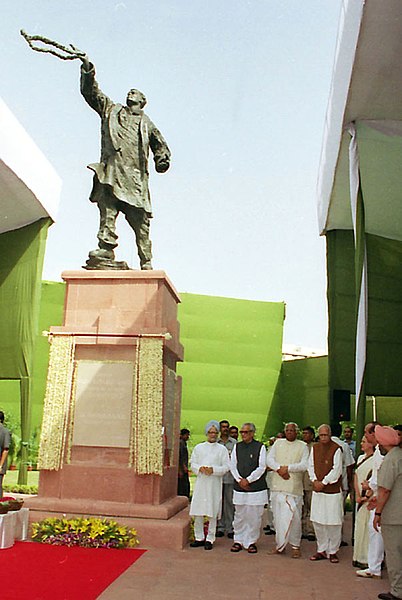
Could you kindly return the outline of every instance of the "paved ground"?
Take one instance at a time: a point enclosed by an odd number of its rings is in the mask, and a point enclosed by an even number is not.
[[[315,542],[302,542],[302,558],[296,560],[286,556],[270,556],[266,553],[274,546],[273,536],[262,536],[258,544],[259,554],[251,555],[244,551],[237,554],[230,553],[231,540],[219,537],[212,551],[206,551],[202,548],[187,548],[182,551],[149,550],[142,557],[99,596],[99,600],[123,600],[132,599],[151,600],[204,599],[208,597],[232,600],[239,598],[250,600],[322,600],[369,600],[377,598],[378,593],[389,590],[386,572],[382,581],[357,578],[352,563],[352,549],[350,545],[351,515],[348,513],[345,524],[346,536],[350,546],[340,549],[340,564],[331,564],[327,561],[315,563],[307,559],[315,550]]]

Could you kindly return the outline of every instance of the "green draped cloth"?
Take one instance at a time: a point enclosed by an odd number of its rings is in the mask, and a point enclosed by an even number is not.
[[[27,471],[28,445],[31,415],[30,396],[34,344],[37,333],[40,302],[42,268],[48,228],[53,221],[49,218],[43,218],[31,224],[16,230],[6,232],[0,235],[0,379],[20,379],[21,433],[22,444],[19,483],[26,483]]]

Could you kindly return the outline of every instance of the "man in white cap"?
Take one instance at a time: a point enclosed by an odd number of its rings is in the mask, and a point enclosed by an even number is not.
[[[195,540],[189,545],[194,548],[203,546],[205,550],[211,550],[215,540],[217,521],[221,514],[222,502],[222,480],[224,475],[229,469],[229,460],[228,453],[225,447],[217,443],[220,428],[218,421],[210,420],[205,427],[205,433],[208,441],[196,445],[191,456],[191,469],[197,476],[190,508],[190,515],[194,517],[194,528]],[[206,539],[204,533],[204,516],[208,517],[209,525]]]
[[[258,553],[256,543],[260,535],[261,529],[261,522],[265,506],[268,501],[267,487],[265,475],[266,467],[266,450],[263,444],[254,439],[256,426],[252,423],[243,423],[240,432],[242,441],[237,443],[232,450],[230,468],[235,481],[234,486],[233,500],[235,507],[235,512],[233,525],[234,529],[234,542],[230,552],[240,552],[243,548],[252,554]]]

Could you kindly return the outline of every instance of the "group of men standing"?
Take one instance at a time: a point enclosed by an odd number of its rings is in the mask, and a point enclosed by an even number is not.
[[[275,531],[275,547],[270,554],[284,554],[289,545],[292,558],[300,558],[301,537],[317,540],[317,551],[310,557],[311,561],[329,560],[332,564],[340,562],[337,554],[342,541],[342,529],[345,499],[351,487],[354,460],[352,447],[349,442],[333,436],[329,425],[323,424],[318,429],[318,442],[313,427],[303,429],[303,441],[298,439],[298,426],[294,423],[286,423],[283,437],[277,437],[268,452],[263,444],[255,439],[255,427],[253,423],[244,423],[240,430],[241,442],[230,436],[229,421],[220,421],[210,421],[206,426],[207,442],[195,446],[191,459],[191,468],[197,476],[190,512],[195,517],[195,540],[190,545],[211,550],[216,537],[226,535],[234,540],[230,551],[236,553],[245,550],[253,555],[258,552],[256,544],[260,536],[264,509],[268,502],[267,472],[270,480],[270,503]],[[402,545],[400,503],[402,499],[402,451],[399,433],[392,428],[369,423],[365,429],[365,437],[375,436],[377,445],[375,466],[367,488],[367,495],[372,497],[367,506],[372,513],[370,523],[369,568],[356,573],[360,576],[376,578],[375,568],[380,571],[384,554],[380,526],[383,526],[391,591],[378,596],[387,600],[402,599]],[[208,516],[209,524],[206,538],[204,531],[204,516]]]
[[[240,430],[241,441],[237,441],[229,435],[229,422],[224,420],[219,423],[210,421],[209,425],[221,434],[214,441],[227,449],[227,470],[222,475],[222,498],[216,530],[210,537],[211,548],[216,536],[226,535],[233,539],[232,552],[239,552],[245,548],[250,554],[258,552],[256,544],[260,535],[263,513],[268,502],[267,469],[270,474],[270,503],[274,518],[276,542],[273,554],[282,554],[290,544],[292,558],[299,558],[302,534],[303,500],[305,507],[304,523],[309,539],[317,538],[317,551],[310,560],[320,560],[328,557],[331,562],[338,562],[337,552],[340,544],[343,517],[342,474],[343,470],[342,451],[340,445],[331,439],[331,431],[329,425],[323,425],[318,429],[319,443],[313,445],[314,433],[313,428],[306,428],[305,442],[298,439],[298,425],[289,422],[285,427],[284,438],[276,440],[268,453],[264,445],[255,439],[255,427],[253,423],[244,423]],[[311,489],[306,489],[306,474],[309,479]],[[195,546],[203,545],[201,539],[196,540]],[[195,472],[199,474],[199,465],[195,465]],[[189,514],[195,514],[193,505]],[[187,434],[182,429],[182,436]]]

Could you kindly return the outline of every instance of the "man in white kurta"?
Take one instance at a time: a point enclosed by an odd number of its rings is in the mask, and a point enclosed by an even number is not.
[[[298,426],[294,423],[288,423],[285,427],[285,439],[277,439],[267,456],[267,466],[273,471],[271,477],[271,506],[274,518],[276,535],[276,549],[272,552],[280,554],[284,552],[289,543],[292,548],[292,558],[300,558],[301,528],[301,522],[303,499],[303,475],[308,467],[309,450],[306,444],[297,438]]]
[[[315,561],[329,558],[332,563],[340,562],[336,554],[340,546],[343,519],[342,472],[342,450],[340,446],[331,440],[331,430],[329,425],[323,425],[318,428],[319,442],[313,446],[313,450],[310,454],[308,471],[310,478],[313,483],[313,489],[311,509],[311,520],[314,526],[317,543],[317,552],[309,559]]]
[[[230,468],[235,481],[234,487],[233,500],[235,507],[235,513],[233,525],[234,529],[234,541],[231,552],[239,552],[243,548],[254,554],[257,550],[256,543],[261,533],[261,523],[264,507],[268,501],[267,487],[265,478],[266,464],[266,450],[263,444],[254,440],[255,428],[254,423],[244,423],[240,431],[242,441],[237,443],[232,450]]]
[[[219,423],[211,420],[206,426],[207,441],[199,444],[194,448],[191,458],[191,470],[197,475],[190,507],[190,515],[194,517],[194,528],[195,540],[191,545],[192,547],[203,546],[208,550],[212,549],[215,539],[217,520],[221,516],[222,498],[222,480],[224,475],[229,469],[229,460],[228,453],[225,447],[217,443],[219,428]],[[206,540],[204,533],[204,516],[208,516],[209,524]]]

